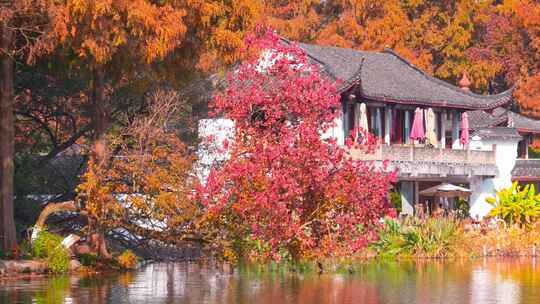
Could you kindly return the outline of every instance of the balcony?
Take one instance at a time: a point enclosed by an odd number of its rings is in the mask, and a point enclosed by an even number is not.
[[[372,154],[358,149],[353,149],[350,153],[353,158],[362,160],[380,162],[387,159],[389,162],[389,169],[398,169],[398,177],[435,177],[458,176],[470,177],[471,176],[496,176],[497,170],[495,156],[495,151],[489,151],[462,150],[452,149],[440,149],[420,146],[406,145],[389,145],[381,144],[376,146]]]

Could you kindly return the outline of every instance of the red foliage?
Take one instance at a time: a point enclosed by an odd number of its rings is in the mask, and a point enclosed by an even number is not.
[[[332,126],[340,108],[339,96],[334,81],[325,78],[317,66],[310,63],[305,53],[298,46],[285,44],[271,30],[259,29],[258,35],[248,35],[247,46],[253,55],[228,77],[227,88],[213,100],[213,109],[235,122],[235,140],[228,144],[231,157],[223,166],[212,171],[204,188],[202,201],[209,211],[209,219],[221,223],[222,236],[228,243],[243,242],[242,253],[258,259],[274,259],[345,255],[356,252],[376,237],[375,231],[381,217],[393,214],[386,194],[396,175],[376,168],[374,164],[351,159],[347,151],[351,146],[337,146],[335,139],[322,139],[321,135]]]

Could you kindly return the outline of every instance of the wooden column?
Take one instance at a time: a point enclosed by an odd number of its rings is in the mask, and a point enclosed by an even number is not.
[[[392,113],[391,109],[387,104],[385,107],[385,127],[384,142],[388,145],[390,145],[391,141],[391,135],[390,137],[391,132],[391,128],[395,127],[393,126],[392,125]]]
[[[383,137],[382,136],[382,121],[381,108],[379,107],[377,107],[375,111],[376,127],[376,136],[379,138]]]
[[[529,134],[525,136],[525,159],[529,159],[528,147],[530,143],[530,137],[531,135]]]
[[[459,116],[459,112],[455,110],[454,110],[450,113],[452,113],[452,149],[459,149],[461,148],[459,136],[459,121],[460,123]]]
[[[346,100],[342,102],[342,118],[343,126],[344,140],[348,137],[349,133],[349,124],[348,105],[348,100],[347,102]]]
[[[419,200],[419,183],[418,181],[414,181],[414,204],[415,206],[420,203]]]
[[[410,135],[411,121],[410,112],[409,110],[405,110],[404,112],[405,114],[404,121],[405,126],[404,137],[404,143],[409,144],[410,142]]]

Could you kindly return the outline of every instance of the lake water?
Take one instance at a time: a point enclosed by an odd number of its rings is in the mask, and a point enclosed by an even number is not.
[[[195,264],[152,264],[132,273],[89,277],[71,276],[46,277],[12,281],[0,281],[0,303],[89,303],[93,304],[118,303],[228,303],[362,303],[366,304],[437,303],[453,304],[472,303],[476,304],[491,303],[511,304],[515,303],[534,304],[540,303],[540,260],[528,259],[483,259],[448,262],[435,261],[370,263],[353,274],[310,274],[306,275],[248,270],[236,271],[232,274],[200,267]]]

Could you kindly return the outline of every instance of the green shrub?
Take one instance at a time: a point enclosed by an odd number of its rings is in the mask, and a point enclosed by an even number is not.
[[[55,248],[60,246],[63,239],[62,237],[55,234],[51,233],[44,227],[37,235],[36,239],[32,242],[32,250],[34,257],[41,258],[46,258]]]
[[[402,210],[402,197],[400,192],[396,191],[391,191],[390,194],[390,200],[393,206],[396,210],[397,214],[400,214]]]
[[[534,185],[527,185],[524,187],[519,186],[515,181],[511,187],[500,190],[496,192],[496,197],[490,197],[486,198],[486,201],[494,206],[489,215],[501,218],[509,225],[517,224],[522,225],[529,226],[540,217],[540,194],[536,193]]]
[[[69,271],[70,265],[70,257],[66,249],[61,246],[54,248],[50,253],[47,258],[47,263],[50,271],[54,273],[64,273]]]
[[[401,225],[396,220],[386,220],[383,226],[379,231],[379,240],[371,245],[371,248],[375,250],[379,257],[388,257],[400,255],[405,256],[419,256],[440,257],[448,255],[451,250],[453,242],[459,238],[460,228],[458,222],[452,218],[428,218],[424,220],[416,219],[409,223]]]
[[[86,266],[90,266],[92,267],[97,265],[97,261],[98,261],[97,255],[88,253],[83,253],[85,254],[79,254],[78,256],[79,262],[80,260],[81,265]]]
[[[425,220],[404,229],[403,233],[405,249],[411,254],[438,257],[447,255],[452,243],[457,236],[459,227],[459,225],[453,218],[447,218],[441,217],[439,218],[428,218]]]
[[[23,240],[19,245],[19,249],[21,258],[24,259],[31,259],[33,256],[33,251],[32,246],[27,240]]]
[[[469,212],[470,208],[469,204],[467,200],[463,198],[458,198],[456,202],[456,215],[461,219],[465,219],[470,217],[470,216]]]
[[[56,273],[63,273],[69,271],[70,261],[70,257],[67,251],[61,244],[63,238],[55,234],[48,232],[45,228],[38,233],[38,234],[32,245],[32,250],[34,257],[38,258],[42,258],[46,259],[49,268],[51,272]]]
[[[398,255],[403,251],[405,242],[404,238],[402,233],[400,224],[396,221],[392,219],[387,219],[382,227],[379,231],[379,240],[371,245],[372,249],[376,250],[380,258],[381,257],[390,257]]]

